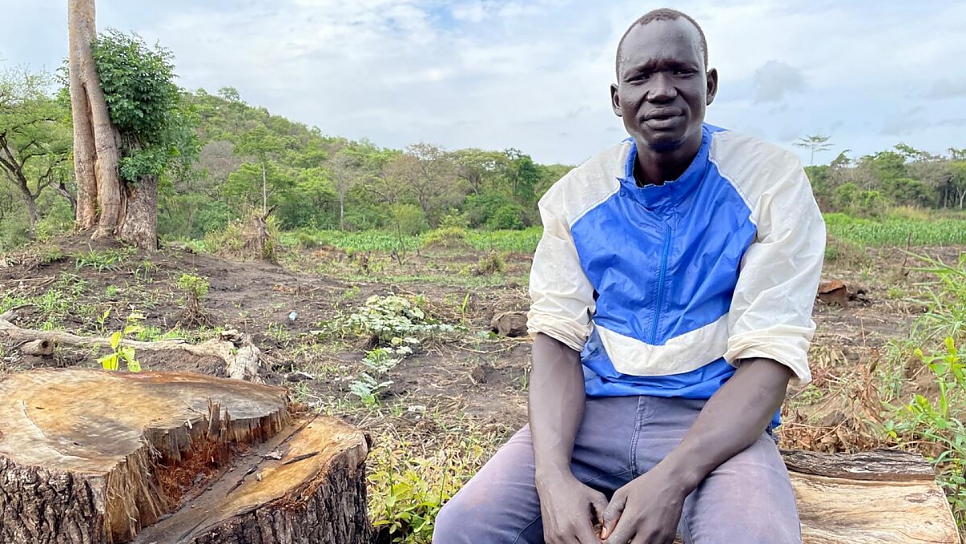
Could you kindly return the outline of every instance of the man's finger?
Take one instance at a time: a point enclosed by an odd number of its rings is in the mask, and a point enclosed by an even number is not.
[[[630,523],[617,523],[612,532],[608,534],[607,538],[604,541],[605,544],[628,544],[635,535],[635,527]]]
[[[604,510],[602,515],[603,521],[603,526],[601,534],[601,540],[607,540],[613,532],[620,518],[626,503],[626,498],[623,493],[618,492],[611,500]]]

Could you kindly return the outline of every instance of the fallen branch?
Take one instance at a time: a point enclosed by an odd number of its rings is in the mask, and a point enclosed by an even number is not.
[[[182,351],[198,357],[217,357],[224,361],[227,374],[230,378],[256,382],[261,382],[259,375],[261,353],[251,341],[250,336],[233,330],[221,332],[218,338],[211,339],[199,344],[192,344],[182,340],[163,340],[147,342],[125,339],[119,345],[130,347],[137,351]],[[28,346],[44,345],[52,353],[56,345],[111,347],[110,338],[80,336],[64,331],[46,331],[21,328],[13,324],[23,307],[19,307],[0,314],[0,338],[5,339],[8,344]]]

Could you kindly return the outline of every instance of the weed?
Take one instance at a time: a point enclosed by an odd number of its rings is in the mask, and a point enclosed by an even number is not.
[[[112,298],[116,296],[119,292],[119,288],[115,285],[111,284],[105,288],[105,297]]]
[[[137,251],[133,248],[125,248],[120,250],[114,249],[108,249],[101,251],[96,251],[88,245],[89,251],[75,256],[75,268],[79,269],[84,267],[88,267],[101,272],[106,271],[115,271],[120,270],[121,265],[126,257]]]
[[[506,270],[506,262],[504,257],[495,251],[490,251],[479,258],[477,265],[473,269],[474,274],[479,275],[503,274]]]
[[[898,411],[894,419],[886,424],[885,431],[889,437],[907,443],[916,445],[939,470],[939,480],[946,493],[958,525],[962,528],[966,523],[966,478],[963,473],[966,468],[966,426],[961,418],[962,410],[966,403],[966,363],[952,338],[946,338],[945,350],[931,355],[925,355],[920,349],[917,354],[932,373],[939,392],[935,402],[918,393],[912,400]]]
[[[105,370],[117,371],[121,361],[124,361],[128,370],[134,372],[141,372],[141,367],[135,356],[135,351],[134,347],[122,345],[123,340],[128,336],[132,334],[137,334],[143,331],[140,321],[144,320],[145,316],[138,312],[133,312],[127,317],[125,326],[120,330],[113,333],[110,337],[110,346],[113,351],[109,354],[98,359],[98,361]]]
[[[189,323],[194,324],[198,324],[207,323],[208,319],[203,307],[203,301],[209,290],[210,285],[208,279],[191,274],[185,273],[177,280],[177,286],[185,294],[185,311],[184,320]]]
[[[430,456],[414,454],[420,447],[404,439],[393,439],[393,449],[376,448],[371,458],[374,467],[368,478],[369,487],[373,490],[370,494],[370,510],[375,528],[387,535],[390,542],[405,544],[426,544],[431,541],[435,519],[443,504],[455,494],[469,476],[476,472],[488,456],[488,452],[478,440],[462,437],[458,442],[440,450],[436,455]]]

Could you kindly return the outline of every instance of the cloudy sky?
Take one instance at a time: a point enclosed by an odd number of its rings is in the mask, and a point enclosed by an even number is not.
[[[98,0],[97,26],[134,32],[173,51],[181,85],[189,89],[236,87],[245,101],[321,129],[323,133],[370,141],[397,149],[421,140],[449,148],[521,149],[539,161],[575,164],[624,137],[622,125],[609,108],[608,85],[613,82],[613,54],[620,35],[638,15],[662,4],[625,0],[164,0]],[[958,1],[690,0],[664,4],[689,13],[701,23],[708,37],[711,62],[720,72],[720,93],[708,113],[709,122],[787,145],[805,134],[829,134],[836,148],[815,158],[824,163],[846,148],[859,155],[886,149],[900,142],[935,153],[966,144],[966,2]],[[0,0],[4,21],[0,42],[0,65],[26,64],[35,69],[56,69],[67,52],[66,4],[65,0]]]

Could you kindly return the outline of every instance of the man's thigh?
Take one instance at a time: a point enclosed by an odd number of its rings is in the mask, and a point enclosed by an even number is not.
[[[739,542],[745,544],[801,544],[801,531],[794,494],[787,471],[776,446],[769,434],[763,434],[754,444],[714,470],[686,501],[679,531],[687,544],[727,544]]]
[[[535,485],[534,453],[529,427],[525,427],[506,443],[474,477],[445,505],[437,517],[433,540],[434,544],[486,543],[491,544],[540,544],[544,542],[539,499]],[[571,468],[577,479],[609,495],[630,479],[629,448],[637,419],[639,403],[636,397],[608,399],[588,399],[584,419],[576,437]]]

